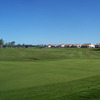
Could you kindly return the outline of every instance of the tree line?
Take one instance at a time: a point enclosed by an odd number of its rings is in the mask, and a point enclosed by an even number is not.
[[[38,45],[26,44],[15,44],[15,41],[8,42],[4,42],[4,40],[2,39],[0,39],[0,48],[8,48],[6,47],[11,48],[17,48],[15,47],[19,48],[23,48],[34,47],[42,48],[46,46],[44,45],[40,44],[42,45]]]

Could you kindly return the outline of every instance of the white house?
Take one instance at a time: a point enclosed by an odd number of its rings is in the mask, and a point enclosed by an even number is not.
[[[81,44],[74,44],[72,45],[76,48],[81,48]]]
[[[61,44],[61,47],[65,47],[65,45],[63,44]]]
[[[55,47],[65,47],[65,45],[63,44],[58,44],[60,45],[55,45]]]
[[[49,48],[53,47],[53,45],[52,44],[48,44],[48,45],[45,46]]]
[[[95,48],[95,45],[91,43],[86,43],[81,46],[83,48]]]

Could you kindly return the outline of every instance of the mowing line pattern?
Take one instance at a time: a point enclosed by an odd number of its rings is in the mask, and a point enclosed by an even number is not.
[[[17,90],[13,90],[9,91],[0,92],[0,98],[3,100],[68,100],[66,99],[71,100],[69,99],[74,100],[88,100],[92,98],[93,96],[93,99],[91,100],[97,100],[97,99],[99,100],[100,98],[100,94],[97,92],[100,91],[100,81],[99,78],[100,80],[100,75],[99,75],[97,76],[96,76],[88,78],[78,80],[74,80],[69,82],[59,83],[48,85],[43,86],[39,87],[29,88]],[[92,95],[89,93],[92,92]],[[93,94],[94,93],[96,94]]]

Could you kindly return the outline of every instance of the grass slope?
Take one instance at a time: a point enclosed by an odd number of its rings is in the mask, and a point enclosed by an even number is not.
[[[45,48],[41,49],[33,48],[24,49],[20,48],[7,48],[5,49],[1,49],[0,52],[0,100],[99,100],[100,98],[99,94],[100,90],[100,80],[99,82],[100,76],[100,51],[97,49],[93,49],[92,56],[91,54],[92,59],[90,61],[89,50],[90,49],[86,49],[66,48],[49,48],[51,49]]]
[[[74,59],[79,58],[77,59],[81,58],[83,59],[84,58],[89,58],[90,56],[90,49],[88,48],[45,48],[41,49],[35,48],[26,48],[28,49],[22,48],[3,48],[1,49],[0,50],[0,61],[20,61],[24,60],[22,61],[29,60],[50,60],[50,59],[52,60],[57,59],[55,60],[60,59],[69,59],[74,58],[72,59],[76,58]],[[93,49],[92,56],[92,58],[100,58],[100,51],[97,51],[100,49]],[[32,58],[34,59],[31,59]]]
[[[3,100],[100,100],[100,75],[99,75],[97,76],[96,76],[88,78],[78,80],[74,80],[69,82],[58,83],[49,85],[46,85],[38,87],[27,88],[23,89],[17,90],[6,91],[2,92],[0,98]]]

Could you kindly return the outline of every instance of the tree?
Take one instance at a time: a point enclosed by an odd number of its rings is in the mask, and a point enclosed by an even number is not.
[[[15,41],[12,41],[11,43],[11,47],[13,47],[15,45]]]
[[[23,49],[25,46],[25,44],[22,44]]]
[[[17,44],[17,47],[20,48],[21,46],[21,44]]]
[[[4,48],[8,47],[8,43],[5,43],[3,46]]]
[[[29,46],[30,45],[25,45],[25,48],[28,48]]]
[[[0,39],[0,45],[1,49],[4,43],[3,39]]]
[[[8,42],[8,47],[11,47],[11,42]]]

